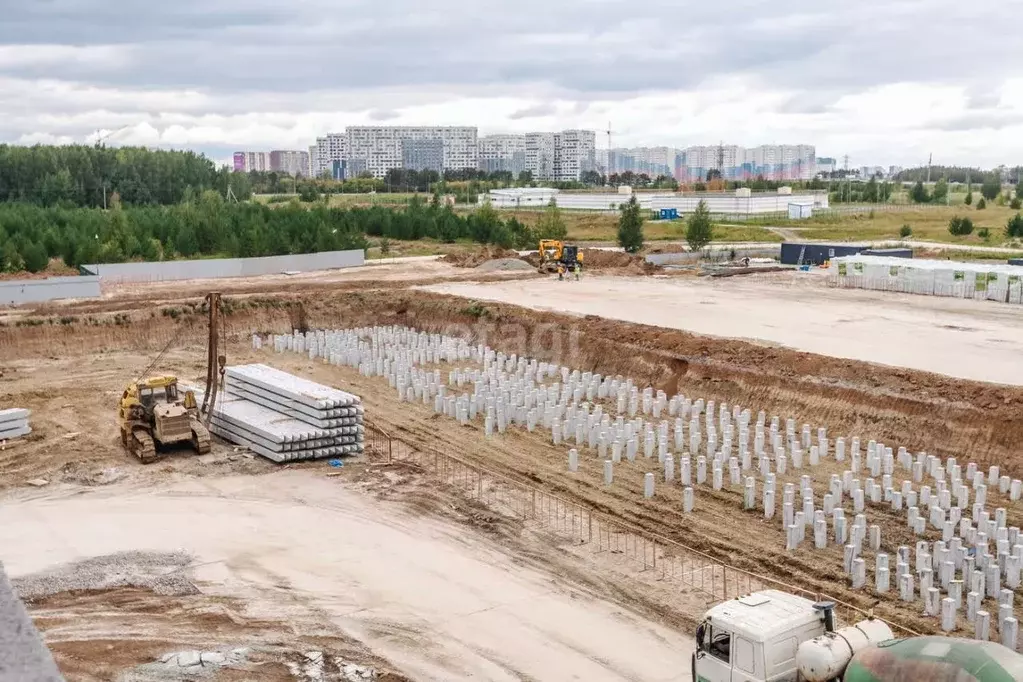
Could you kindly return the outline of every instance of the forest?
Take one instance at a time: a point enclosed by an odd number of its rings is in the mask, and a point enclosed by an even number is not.
[[[266,178],[219,169],[206,157],[190,152],[80,146],[50,147],[23,147],[0,145],[0,272],[41,271],[56,257],[70,267],[99,262],[151,261],[203,257],[243,257],[305,253],[367,247],[367,235],[405,240],[431,238],[446,242],[465,240],[514,247],[533,243],[537,232],[513,218],[505,220],[488,206],[467,214],[457,213],[439,201],[411,200],[403,210],[384,207],[333,208],[314,190],[304,203],[296,199],[272,206],[248,202],[252,185]]]
[[[124,204],[139,205],[167,205],[181,202],[190,194],[198,194],[205,190],[215,190],[226,196],[229,185],[238,200],[246,200],[250,195],[248,176],[230,173],[226,168],[218,169],[207,157],[188,151],[151,150],[144,148],[73,145],[65,146],[22,146],[0,145],[0,202],[24,202],[43,206],[108,207],[110,195],[116,193]]]
[[[124,206],[114,194],[110,210],[56,206],[44,207],[26,203],[0,203],[0,271],[15,272],[25,270],[36,273],[46,268],[50,258],[59,258],[70,267],[99,262],[151,261],[201,257],[244,257],[291,254],[368,247],[367,235],[406,240],[432,238],[446,242],[465,240],[495,244],[508,248],[531,245],[540,235],[514,218],[505,221],[488,205],[468,214],[459,214],[435,201],[424,202],[414,198],[403,211],[382,207],[330,208],[324,200],[304,205],[295,200],[284,206],[272,207],[255,203],[228,202],[217,192],[209,189],[198,196],[170,206]]]

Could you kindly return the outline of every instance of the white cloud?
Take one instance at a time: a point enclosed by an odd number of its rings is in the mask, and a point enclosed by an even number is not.
[[[131,0],[50,0],[12,4],[0,25],[0,142],[86,141],[103,129],[110,143],[193,147],[220,155],[225,148],[305,148],[319,135],[355,124],[477,124],[483,133],[586,126],[602,132],[611,120],[617,145],[812,142],[821,155],[850,155],[852,164],[916,164],[930,152],[941,162],[988,165],[1017,163],[1023,156],[1023,46],[1011,21],[1000,21],[955,0],[868,0],[824,6],[800,0],[734,0],[725,13],[720,5],[653,0],[640,4],[603,0],[436,2],[345,0],[178,0],[172,4]]]

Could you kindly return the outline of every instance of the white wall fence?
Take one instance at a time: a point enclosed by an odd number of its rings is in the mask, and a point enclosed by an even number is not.
[[[96,276],[71,276],[69,277],[54,277],[43,279],[0,281],[0,305],[17,305],[63,299],[97,298],[101,295],[100,278]]]
[[[864,256],[852,256],[832,259],[829,269],[829,284],[842,288],[856,288],[980,300],[988,300],[1018,304],[1023,303],[1023,267],[1004,264],[990,264]]]
[[[747,214],[777,213],[788,214],[790,204],[810,205],[815,209],[824,209],[829,207],[827,192],[803,192],[789,194],[767,193],[745,196],[728,193],[685,194],[675,193],[635,193],[636,198],[641,208],[648,210],[677,209],[680,214],[689,213],[695,210],[700,201],[704,201],[712,214]],[[510,190],[492,190],[488,193],[479,195],[478,204],[482,204],[489,200],[494,208],[512,209],[523,208],[543,208],[554,198],[558,206],[563,209],[617,211],[621,204],[629,201],[631,195],[611,193],[562,193],[554,189],[531,188],[525,192]]]
[[[364,266],[365,256],[363,249],[251,258],[216,259],[84,265],[80,268],[85,272],[97,275],[106,283],[188,280],[256,276],[289,272],[304,272]]]
[[[365,254],[362,249],[254,258],[220,259],[84,265],[80,268],[82,276],[54,277],[39,279],[0,281],[0,307],[67,299],[97,298],[101,296],[101,284],[241,277],[347,268],[361,266],[365,264]]]

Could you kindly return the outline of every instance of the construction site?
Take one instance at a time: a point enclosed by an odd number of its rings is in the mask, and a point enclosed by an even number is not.
[[[338,270],[221,279],[103,283],[101,298],[33,303],[0,310],[0,562],[61,673],[67,680],[705,680],[731,679],[697,668],[714,659],[722,605],[756,605],[750,594],[786,595],[833,605],[838,627],[868,620],[899,639],[938,635],[1017,648],[1022,554],[1023,320],[1011,303],[830,286],[824,269],[751,272],[721,277],[652,265],[622,253],[585,250],[581,275],[537,273],[537,257],[480,250],[442,259],[405,259]],[[741,679],[767,679],[751,667]]]

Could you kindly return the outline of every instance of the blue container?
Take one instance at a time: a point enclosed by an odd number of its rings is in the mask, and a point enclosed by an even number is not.
[[[659,210],[659,218],[662,220],[673,220],[678,219],[678,212],[677,208],[663,208]]]

